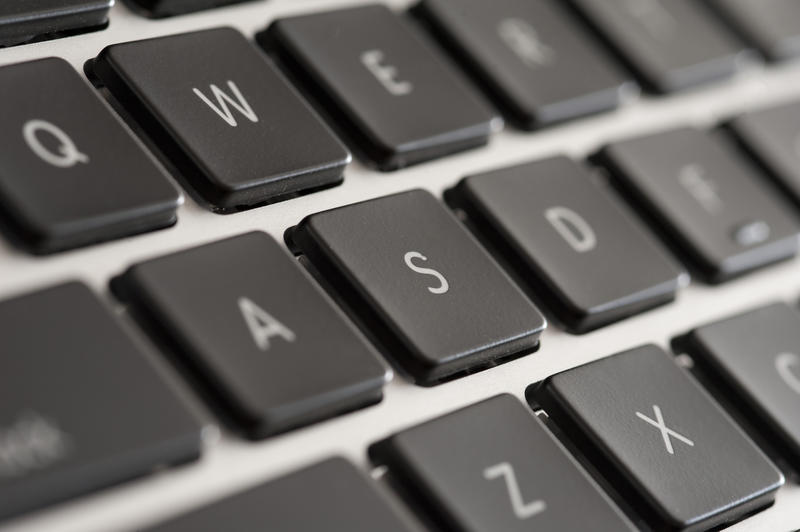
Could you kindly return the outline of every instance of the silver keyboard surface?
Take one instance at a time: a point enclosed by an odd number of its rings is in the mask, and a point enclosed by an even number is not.
[[[397,431],[505,391],[524,401],[526,387],[553,374],[644,343],[655,343],[667,349],[671,338],[698,325],[777,300],[795,304],[800,296],[800,259],[796,258],[715,287],[696,282],[680,291],[676,302],[583,335],[572,335],[552,326],[543,334],[541,350],[491,369],[430,388],[419,387],[397,376],[386,386],[384,399],[380,404],[257,442],[246,441],[215,426],[215,420],[171,366],[160,360],[154,361],[207,422],[205,455],[198,462],[161,472],[23,516],[0,525],[0,532],[60,531],[99,532],[134,530],[192,509],[332,455],[343,455],[365,470],[371,469],[366,453],[367,446]],[[619,110],[531,133],[508,128],[493,136],[488,146],[389,173],[376,172],[355,159],[346,170],[344,185],[287,201],[226,216],[211,213],[188,197],[178,211],[179,223],[172,228],[41,258],[24,253],[0,238],[0,299],[71,279],[83,280],[112,305],[116,304],[108,289],[109,280],[135,262],[253,230],[267,231],[280,241],[285,230],[309,214],[358,201],[416,188],[427,189],[438,197],[463,176],[559,154],[583,158],[610,141],[684,125],[710,127],[742,112],[800,98],[800,64],[754,66],[733,80],[666,97],[646,96],[622,106]],[[235,27],[250,38],[278,17],[364,3],[357,0],[274,0],[253,2],[155,21],[138,16],[119,3],[112,9],[110,27],[102,31],[0,50],[0,66],[54,55],[64,58],[81,72],[84,63],[110,44],[225,25]],[[732,532],[800,530],[800,485],[790,479],[779,491],[775,505],[729,528]],[[405,9],[410,3],[401,0],[385,2],[394,8]]]

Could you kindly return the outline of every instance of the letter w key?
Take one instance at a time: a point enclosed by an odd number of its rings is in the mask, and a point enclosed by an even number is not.
[[[485,479],[491,480],[503,477],[509,494],[513,511],[516,516],[519,520],[524,520],[534,516],[542,512],[546,509],[546,503],[542,500],[536,500],[526,503],[523,500],[521,492],[514,471],[513,466],[507,462],[502,462],[485,469],[483,473]]]
[[[221,89],[216,84],[211,84],[210,87],[212,94],[216,100],[217,104],[213,102],[202,92],[197,88],[192,88],[195,94],[233,128],[238,126],[236,119],[228,104],[252,122],[256,124],[259,120],[257,116],[234,82],[229,80],[227,83],[229,90],[233,93],[234,97],[230,96]]]

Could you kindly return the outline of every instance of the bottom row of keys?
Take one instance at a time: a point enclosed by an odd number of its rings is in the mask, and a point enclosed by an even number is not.
[[[528,390],[530,398],[541,404],[583,457],[601,470],[608,488],[627,501],[648,525],[660,530],[701,530],[730,523],[772,503],[777,489],[784,483],[783,475],[702,389],[660,349],[649,344],[553,376]],[[409,504],[438,529],[463,531],[588,530],[606,531],[636,530],[636,526],[615,504],[539,418],[511,395],[500,395],[397,433],[370,447],[371,461],[384,467]],[[257,523],[269,523],[270,530],[339,530],[343,531],[412,530],[414,525],[393,508],[342,459],[332,459],[157,527],[162,532],[217,530],[223,528],[255,528]]]

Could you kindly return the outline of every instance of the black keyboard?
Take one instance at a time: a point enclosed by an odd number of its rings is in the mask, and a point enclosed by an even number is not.
[[[385,2],[317,0],[4,0],[0,13],[0,531],[470,531],[800,531],[800,4],[792,0],[426,0]]]

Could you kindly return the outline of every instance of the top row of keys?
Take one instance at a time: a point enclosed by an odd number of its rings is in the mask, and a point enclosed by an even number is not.
[[[268,203],[338,184],[351,155],[271,62],[234,29],[222,28],[108,46],[86,68],[94,84],[105,87],[147,135],[152,146],[201,201],[222,213]],[[486,143],[501,121],[481,95],[414,26],[382,5],[371,5],[278,20],[257,38],[260,44],[280,59],[328,114],[335,114],[344,133],[381,169],[393,169]],[[132,143],[117,141],[113,151],[99,148],[109,138],[126,134],[73,75],[51,61],[4,67],[8,106],[15,120],[7,121],[8,146],[21,145],[8,157],[12,165],[0,185],[1,200],[32,251],[49,252],[174,224],[179,195],[159,177],[136,192],[154,192],[141,203],[129,194],[107,195],[105,153],[114,160],[139,161],[137,172],[153,175],[161,173]],[[520,125],[533,127],[617,106],[631,83],[596,52],[590,37],[569,30],[570,18],[562,6],[549,0],[530,5],[504,0],[491,14],[470,0],[461,0],[462,10],[431,0],[425,0],[415,12],[440,30],[468,63],[475,65]],[[51,192],[49,175],[74,176],[74,180],[59,179],[67,192],[54,198],[36,199]],[[37,87],[48,85],[62,89],[42,105]],[[79,105],[65,106],[66,92],[71,93]],[[480,45],[480,39],[491,40],[490,55]],[[65,83],[51,84],[54,71]],[[566,79],[586,79],[586,83],[562,83]],[[84,116],[95,117],[88,129]]]

